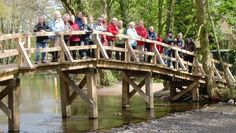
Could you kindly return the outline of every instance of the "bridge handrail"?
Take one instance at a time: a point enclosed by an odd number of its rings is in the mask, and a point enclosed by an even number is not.
[[[112,35],[114,34],[108,32],[94,31],[90,34],[93,34],[97,36],[95,37],[101,36],[99,35],[113,36],[119,38],[128,39],[126,40],[131,39],[139,41],[142,41],[154,44],[154,50],[155,51],[151,52],[146,51],[142,52],[134,49],[126,43],[126,48],[119,48],[107,46],[103,46],[97,37],[97,40],[98,40],[97,45],[83,46],[67,46],[64,41],[63,38],[64,35],[82,35],[88,33],[85,31],[72,31],[68,32],[37,32],[29,33],[31,32],[26,33],[6,34],[0,36],[0,42],[4,40],[18,39],[19,45],[21,48],[18,48],[18,50],[14,49],[3,50],[2,53],[0,51],[0,59],[18,55],[21,56],[23,55],[24,60],[27,60],[29,66],[33,68],[33,66],[27,56],[31,56],[29,55],[36,52],[43,52],[62,51],[66,51],[64,52],[60,52],[70,58],[68,60],[73,62],[72,56],[71,58],[70,52],[71,50],[94,49],[96,49],[97,53],[99,53],[99,48],[102,53],[104,58],[108,59],[107,55],[106,50],[110,50],[114,51],[123,52],[127,53],[128,56],[131,52],[131,54],[129,58],[132,57],[137,63],[137,57],[135,57],[135,54],[143,54],[147,56],[151,56],[157,58],[158,58],[160,64],[165,65],[164,60],[162,59],[167,59],[177,63],[176,67],[180,66],[183,70],[187,70],[186,66],[194,67],[198,69],[199,72],[195,73],[195,74],[204,76],[205,74],[201,64],[196,61],[194,63],[190,63],[185,61],[180,57],[179,52],[190,55],[195,56],[194,52],[190,52],[186,50],[160,42],[152,40],[141,38],[133,38],[127,35],[122,34]],[[35,48],[31,48],[30,43],[30,38],[33,37],[40,37],[42,36],[60,36],[61,40],[64,44],[58,47],[43,48],[43,49],[38,50]],[[156,47],[156,45],[157,45],[169,48],[175,51],[175,57],[169,57],[164,55],[160,55]],[[221,72],[216,69],[215,68],[215,73],[218,78],[222,80]],[[224,63],[227,68],[227,69],[233,65],[230,64]],[[213,64],[218,63],[220,62],[219,61],[212,59]],[[20,39],[22,38],[26,38],[25,42],[21,42]],[[232,75],[231,73],[227,74],[230,76],[233,81]],[[157,64],[155,59],[152,63]],[[21,60],[22,60],[22,57],[17,57]],[[23,46],[27,43],[27,47]],[[130,59],[125,60],[130,62]],[[99,54],[96,56],[100,56]],[[99,58],[101,57],[97,57],[95,58]]]

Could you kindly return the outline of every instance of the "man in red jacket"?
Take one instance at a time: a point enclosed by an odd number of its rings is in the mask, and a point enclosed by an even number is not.
[[[119,33],[117,25],[117,19],[116,18],[112,18],[109,25],[108,26],[107,31],[113,34],[114,35],[115,35]],[[116,37],[114,36],[107,36],[108,45],[110,46],[114,46],[114,41],[115,43]],[[112,51],[108,50],[107,49],[107,53],[110,59],[111,57],[112,59]]]
[[[145,29],[143,20],[140,20],[138,26],[137,24],[136,30],[137,34],[143,38],[145,38],[146,39],[148,34],[146,28]],[[141,41],[138,41],[137,44],[137,49],[141,51],[144,51],[145,42]],[[139,55],[139,59],[142,63],[144,60],[144,58],[143,54],[141,54]]]

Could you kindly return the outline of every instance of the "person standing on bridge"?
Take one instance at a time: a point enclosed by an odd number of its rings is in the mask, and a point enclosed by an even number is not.
[[[112,36],[107,36],[108,45],[110,46],[114,46],[114,41],[115,43],[116,37],[114,35],[118,35],[117,34],[119,33],[117,25],[117,19],[116,18],[112,18],[110,21],[110,24],[108,26],[107,31],[113,34]],[[112,51],[111,50],[107,50],[108,57],[111,58],[112,58]]]
[[[72,15],[70,20],[69,21],[71,28],[72,31],[79,31],[80,29],[78,25],[77,24],[76,22],[75,24],[75,17],[76,16]],[[78,46],[80,41],[80,39],[78,35],[73,35],[71,36],[70,37],[70,46]],[[76,59],[76,51],[72,51],[72,53],[71,51],[73,59]]]
[[[192,38],[187,38],[187,42],[185,46],[184,45],[184,49],[191,52],[195,52],[196,48],[196,46]],[[184,60],[189,62],[192,63],[193,63],[194,56],[187,54],[185,54],[184,59]],[[193,72],[192,71],[192,66],[189,66],[189,73]]]
[[[37,49],[36,56],[36,60],[35,64],[38,64],[40,59],[40,52],[38,52],[40,48],[46,48],[46,47],[49,42],[49,38],[46,36],[42,36],[44,37],[37,37],[36,40],[36,45]],[[34,28],[34,32],[46,32],[50,31],[50,29],[48,25],[47,25],[45,21],[45,17],[43,16],[39,16],[38,19],[38,24],[36,24]],[[41,62],[44,63],[45,63],[45,61],[46,53],[44,52],[42,52],[41,57]]]
[[[115,41],[116,47],[122,48],[125,48],[125,39],[121,38],[117,38],[116,43]],[[123,27],[123,21],[121,20],[118,21],[118,26],[119,34],[125,34],[125,29]],[[119,60],[124,60],[125,58],[125,53],[123,52],[118,52],[117,50],[116,55],[116,59]]]
[[[155,42],[157,35],[158,34],[154,31],[154,27],[152,26],[150,26],[148,31],[148,35],[147,39],[154,40]],[[152,43],[146,43],[145,46],[145,50],[150,51],[148,52],[153,52],[154,50],[153,51],[154,44]],[[147,59],[146,57],[145,61],[150,63],[152,58],[152,56],[147,56]]]
[[[147,39],[147,35],[148,35],[146,28],[144,26],[144,21],[142,20],[140,20],[139,23],[136,28],[136,31],[138,35],[145,39]],[[137,49],[142,52],[144,52],[144,50],[145,42],[141,41],[138,41],[137,44]],[[139,61],[143,62],[144,60],[144,54],[139,54]]]
[[[131,22],[127,25],[129,26],[126,32],[126,34],[132,38],[138,39],[141,38],[137,33],[135,29],[135,23],[133,22]],[[137,41],[133,39],[128,39],[128,44],[132,46],[133,49],[136,49],[137,45]]]
[[[172,31],[169,31],[167,34],[167,36],[165,40],[164,39],[164,43],[165,43],[172,46],[174,45],[174,39]],[[165,55],[169,57],[169,58],[173,57],[173,53],[171,49],[172,48],[166,47],[165,50]],[[173,67],[172,61],[169,59],[168,60],[167,58],[166,63],[168,67]]]
[[[64,21],[63,21],[61,17],[61,13],[59,11],[55,11],[54,21],[53,19],[51,26],[53,32],[63,32],[65,27]],[[53,37],[52,38],[53,46],[56,47],[60,46],[59,45],[59,38],[61,38],[57,35]],[[57,62],[58,60],[58,51],[54,52],[52,52],[52,62]]]

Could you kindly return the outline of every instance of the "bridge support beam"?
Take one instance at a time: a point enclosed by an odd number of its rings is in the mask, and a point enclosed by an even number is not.
[[[77,96],[79,95],[84,102],[88,104],[89,108],[89,118],[93,119],[98,117],[97,95],[96,81],[95,76],[96,78],[96,69],[89,68],[80,73],[76,72],[72,74],[85,74],[84,78],[82,79],[78,85],[70,78],[69,73],[71,74],[73,73],[58,70],[59,76],[60,76],[61,92],[61,99],[62,117],[64,118],[69,117],[71,114],[71,105]],[[86,85],[87,89],[87,94],[82,90]]]
[[[195,80],[195,81],[187,85],[186,86],[183,82],[182,86],[180,81],[180,83],[178,82],[171,82],[170,93],[170,97],[172,101],[176,101],[178,100],[185,95],[190,92],[191,94],[192,92],[192,101],[199,101],[199,89],[200,85],[199,80]],[[177,92],[176,92],[177,90],[175,89],[179,89],[181,91]]]
[[[132,96],[137,92],[140,94],[145,101],[146,103],[146,108],[149,109],[153,109],[154,107],[154,96],[152,86],[152,74],[150,72],[146,72],[143,77],[145,78],[138,84],[136,84],[134,80],[130,78],[129,74],[127,72],[123,72],[122,75],[123,79],[122,80],[122,107],[125,108],[129,107],[129,101]],[[131,92],[130,89],[130,84],[133,88],[133,90]],[[143,86],[145,86],[145,93],[142,89]]]
[[[0,108],[8,117],[8,128],[9,132],[18,132],[20,130],[19,113],[19,91],[20,79],[18,78],[14,78],[9,80],[1,82],[0,81],[0,86],[6,86],[2,91],[1,89],[0,96]],[[1,100],[8,96],[8,106]]]

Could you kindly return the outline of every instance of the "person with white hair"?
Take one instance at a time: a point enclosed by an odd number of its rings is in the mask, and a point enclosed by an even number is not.
[[[123,48],[125,48],[125,39],[123,38],[117,38],[115,43],[116,47]],[[121,20],[118,21],[118,26],[119,34],[125,34],[125,30],[123,26],[123,21]],[[124,60],[125,58],[125,53],[123,52],[118,52],[117,50],[116,55],[116,59],[119,60]]]
[[[127,28],[126,34],[132,38],[136,38],[136,39],[140,38],[140,37],[137,33],[135,29],[135,23],[134,22],[130,22],[128,25],[128,30]],[[133,39],[128,39],[128,44],[131,45],[133,49],[136,49],[137,45],[137,41]]]
[[[55,32],[63,32],[65,27],[64,22],[61,17],[61,13],[59,11],[55,11],[54,18],[54,19],[51,26],[52,27],[52,31]],[[59,46],[59,36],[56,36],[52,38],[54,48],[55,47]],[[52,62],[57,62],[58,60],[58,52],[52,52]]]
[[[119,33],[117,25],[117,19],[116,18],[112,18],[110,21],[110,24],[108,26],[107,31],[113,34],[112,36],[107,36],[108,45],[110,46],[114,46],[114,41],[115,43],[116,38],[117,37],[113,36],[118,34]],[[107,49],[107,53],[110,59],[111,57],[112,59],[112,51],[108,50]]]

